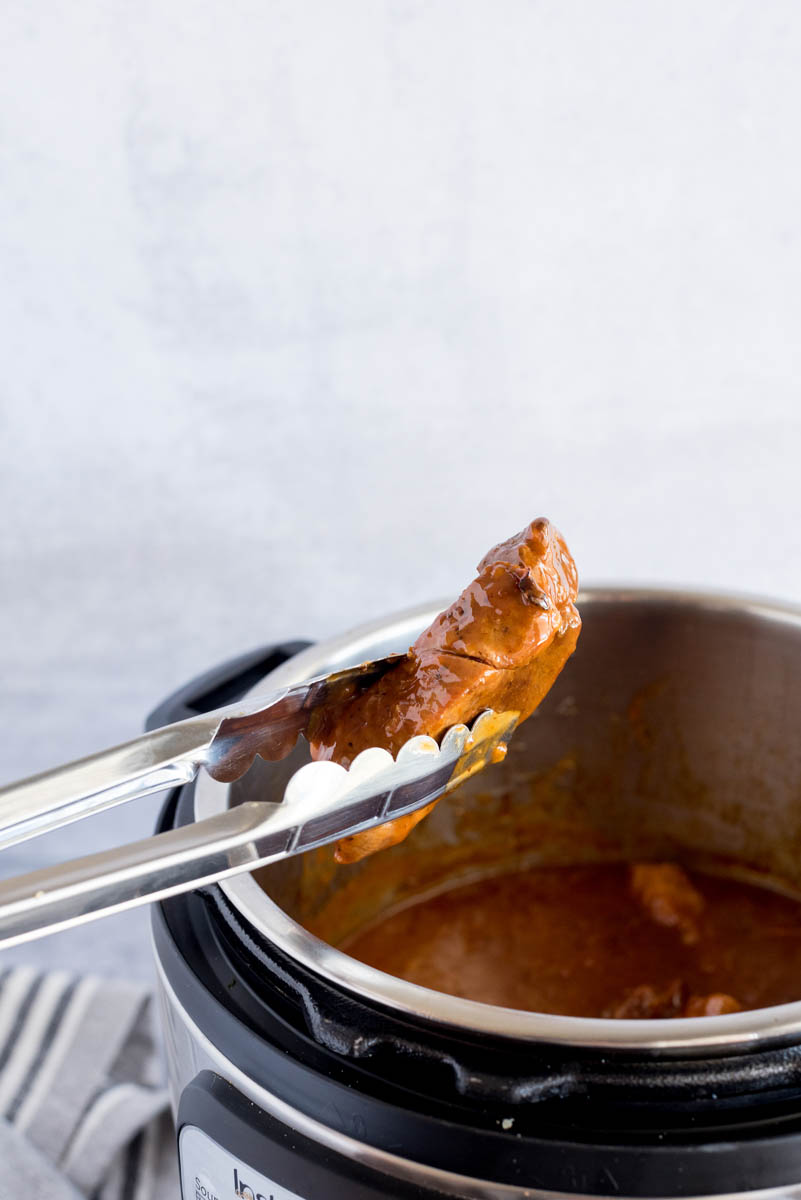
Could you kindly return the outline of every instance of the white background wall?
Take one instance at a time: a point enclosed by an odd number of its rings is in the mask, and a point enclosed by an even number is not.
[[[585,579],[686,582],[801,599],[799,464],[801,457],[801,8],[791,0],[604,0],[335,0],[48,0],[5,0],[0,13],[0,498],[3,502],[0,777],[10,779],[134,734],[155,699],[214,661],[267,640],[324,635],[412,602],[459,589],[488,545],[539,513],[553,517],[568,537]],[[103,969],[139,970],[140,921],[112,923],[20,953],[94,961]],[[4,872],[81,845],[147,830],[152,804],[7,854]]]

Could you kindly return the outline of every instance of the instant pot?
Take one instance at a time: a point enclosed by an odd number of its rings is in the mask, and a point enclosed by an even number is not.
[[[668,859],[801,894],[801,611],[765,602],[682,592],[594,589],[579,598],[584,628],[577,650],[540,709],[513,737],[507,758],[444,800],[403,844],[347,868],[332,865],[330,847],[153,906],[153,928],[184,1200],[373,1200],[378,1197],[692,1197],[696,1196],[801,1197],[801,1002],[717,1017],[647,1021],[586,1019],[508,1010],[440,994],[383,974],[343,954],[334,946],[390,908],[463,880],[521,867],[644,858]],[[425,606],[315,646],[294,643],[263,650],[210,672],[164,703],[150,718],[150,728],[236,699],[407,647],[443,606]],[[159,828],[171,828],[253,798],[280,798],[286,779],[309,755],[303,744],[280,764],[258,761],[245,777],[227,786],[206,777],[169,795]]]

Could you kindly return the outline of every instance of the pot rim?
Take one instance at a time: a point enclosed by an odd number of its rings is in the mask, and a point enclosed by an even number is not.
[[[801,1034],[801,1001],[728,1015],[648,1020],[588,1018],[528,1012],[455,997],[396,978],[356,960],[308,932],[269,897],[249,873],[221,881],[218,885],[241,917],[290,958],[343,989],[401,1013],[473,1034],[586,1049],[672,1053],[700,1053],[714,1049],[732,1052],[756,1043],[787,1041]],[[275,689],[376,656],[374,648],[379,636],[401,650],[447,605],[447,601],[416,606],[359,626],[339,636],[316,643],[271,672],[247,693],[247,697],[263,692],[266,684]],[[580,589],[579,605],[667,604],[709,612],[737,613],[801,628],[801,607],[760,597],[697,589],[602,585]],[[201,820],[227,808],[230,785],[219,783],[203,772],[195,787],[195,820]]]

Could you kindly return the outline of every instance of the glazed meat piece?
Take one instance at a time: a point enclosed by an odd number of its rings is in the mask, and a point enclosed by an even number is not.
[[[704,907],[704,900],[681,867],[672,863],[642,863],[632,865],[630,879],[631,889],[634,895],[655,922],[665,927],[676,929],[685,945],[697,944],[699,936],[697,921]]]
[[[578,588],[576,567],[560,534],[546,519],[538,519],[514,537],[492,549],[479,564],[477,577],[451,606],[423,632],[405,656],[379,680],[362,692],[319,714],[308,732],[313,757],[349,765],[359,752],[371,746],[382,746],[394,754],[412,735],[427,734],[436,738],[456,723],[468,723],[485,709],[518,712],[521,722],[538,706],[574,649],[581,628],[575,602]],[[403,839],[432,806],[339,842],[336,853],[338,862],[352,862]]]
[[[723,993],[715,993],[705,996],[689,994],[689,989],[683,981],[675,980],[661,991],[649,985],[641,985],[628,991],[621,1002],[605,1012],[604,1016],[619,1019],[656,1019],[711,1016],[741,1011],[741,1006],[734,998]]]
[[[741,1005],[731,996],[724,993],[714,993],[706,996],[691,996],[686,1005],[683,1016],[688,1017],[713,1016],[741,1011]]]
[[[602,1016],[620,1019],[649,1019],[674,1018],[682,1016],[687,999],[687,987],[681,980],[675,980],[662,990],[657,989],[649,985],[641,985],[628,991],[621,1002],[604,1012]]]

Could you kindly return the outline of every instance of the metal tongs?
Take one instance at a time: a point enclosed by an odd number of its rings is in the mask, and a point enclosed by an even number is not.
[[[476,718],[471,729],[459,724],[448,730],[439,743],[429,736],[414,736],[394,756],[378,746],[362,751],[348,769],[329,761],[308,762],[289,778],[282,802],[250,801],[205,819],[143,840],[0,882],[0,946],[11,946],[109,914],[200,887],[362,831],[425,806],[501,756],[519,714],[487,711]],[[127,801],[191,781],[202,767],[217,781],[232,782],[246,773],[257,755],[271,762],[288,756],[316,710],[374,681],[398,660],[396,655],[227,706],[156,730],[124,744],[0,789],[0,850]]]

